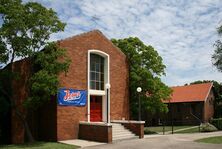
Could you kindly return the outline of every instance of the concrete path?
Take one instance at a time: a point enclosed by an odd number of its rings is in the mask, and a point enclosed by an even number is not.
[[[95,146],[106,144],[107,143],[102,143],[98,142],[90,141],[78,139],[76,139],[72,140],[58,141],[61,143],[73,145],[75,145],[83,148],[84,147],[92,146],[90,147]]]
[[[222,131],[217,131],[219,132],[205,133],[197,133],[187,134],[183,134],[155,135],[145,135],[144,139],[139,139],[125,140],[117,142],[110,144],[100,145],[91,147],[87,147],[84,149],[105,149],[103,148],[110,149],[217,149],[222,148],[222,144],[212,144],[200,143],[194,142],[194,140],[207,137],[216,136],[222,136]]]

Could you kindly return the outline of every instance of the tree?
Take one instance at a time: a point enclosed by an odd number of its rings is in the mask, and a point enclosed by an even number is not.
[[[132,117],[136,118],[138,109],[138,95],[136,89],[139,85],[142,89],[141,100],[142,105],[142,109],[153,113],[158,112],[167,112],[167,106],[161,100],[168,99],[171,93],[171,89],[162,82],[161,81],[160,76],[165,75],[164,68],[165,70],[165,65],[163,64],[162,59],[157,52],[152,46],[148,46],[144,44],[141,40],[137,38],[130,37],[123,39],[112,39],[112,41],[115,45],[121,49],[123,53],[127,56],[129,63],[129,78],[130,84],[129,82],[130,96],[130,109]]]
[[[214,89],[213,87],[213,89],[215,98],[214,105],[214,118],[221,118],[222,116],[222,104],[221,106],[222,100],[222,85],[216,81],[212,80],[199,80],[197,81],[192,82],[189,84],[196,84],[205,83],[212,82],[213,84]]]
[[[213,65],[221,72],[222,72],[222,42],[221,40],[217,40],[215,44],[216,49],[215,50],[213,55],[212,56]],[[220,37],[221,37],[222,33],[222,25],[220,25],[220,26],[217,30]]]
[[[5,70],[0,76],[3,81],[8,76],[10,86],[7,91],[5,88],[7,87],[1,87],[1,92],[10,102],[11,108],[15,111],[16,115],[22,122],[30,142],[34,141],[29,129],[26,118],[17,107],[15,103],[15,99],[12,98],[13,92],[12,82],[19,78],[19,74],[15,73],[13,69],[13,62],[17,59],[26,58],[35,63],[30,67],[30,71],[33,65],[34,66],[38,65],[38,69],[34,70],[32,75],[30,79],[30,93],[28,98],[25,103],[26,107],[30,106],[35,102],[40,104],[44,101],[49,98],[50,94],[54,95],[58,86],[58,78],[56,77],[59,72],[67,70],[69,64],[69,60],[64,57],[64,51],[58,48],[55,43],[48,44],[48,41],[52,33],[56,33],[64,30],[65,24],[61,22],[58,18],[56,14],[52,9],[48,9],[44,7],[40,4],[35,2],[30,2],[24,3],[20,0],[0,0],[0,15],[2,23],[0,27],[0,60],[1,64],[8,65],[7,74],[5,74]],[[58,59],[58,58],[60,54],[64,58]],[[39,52],[42,48],[46,49],[42,52]],[[41,93],[45,94],[43,97]],[[42,98],[38,97],[41,96]]]
[[[56,95],[58,90],[59,84],[58,74],[61,72],[65,72],[66,73],[69,67],[70,61],[70,59],[65,55],[66,50],[59,47],[58,46],[57,44],[53,42],[54,43],[49,43],[47,44],[42,52],[37,52],[35,58],[34,58],[32,67],[36,69],[37,70],[33,70],[33,73],[30,78],[29,83],[29,95],[27,99],[26,101],[25,99],[24,106],[27,108],[31,108],[35,110],[51,98],[49,96]]]

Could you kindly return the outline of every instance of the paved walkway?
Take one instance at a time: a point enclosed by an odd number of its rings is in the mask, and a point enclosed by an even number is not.
[[[194,142],[194,140],[207,137],[216,136],[222,136],[222,131],[217,131],[219,132],[203,133],[181,134],[157,135],[145,135],[144,139],[139,139],[125,140],[117,142],[110,144],[106,144],[89,147],[85,147],[85,149],[105,149],[103,148],[110,149],[148,149],[197,149],[217,149],[222,148],[222,144],[212,144],[200,143]]]
[[[92,146],[90,147],[94,146],[103,145],[107,143],[102,143],[98,142],[90,141],[78,139],[75,139],[73,140],[72,140],[58,141],[61,143],[73,145],[79,146],[83,148],[83,147],[87,147]]]
[[[178,132],[191,129],[200,127],[198,126],[194,126],[190,127],[179,129],[174,130],[173,132]],[[166,131],[165,134],[171,134],[172,133],[172,129],[171,131]],[[159,132],[159,134],[163,134],[163,132]]]

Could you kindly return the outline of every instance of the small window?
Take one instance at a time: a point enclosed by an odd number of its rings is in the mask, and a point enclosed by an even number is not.
[[[102,56],[95,54],[90,54],[90,89],[99,90],[104,90],[104,58]]]

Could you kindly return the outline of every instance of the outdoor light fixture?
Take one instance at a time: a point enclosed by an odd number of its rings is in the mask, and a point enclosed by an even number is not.
[[[141,87],[137,87],[137,91],[139,94],[142,90],[142,88]]]
[[[107,125],[109,122],[109,90],[111,86],[109,83],[106,83],[105,85],[107,96]]]
[[[108,82],[106,85],[105,83],[105,88],[108,89],[110,89],[111,86]]]
[[[138,114],[139,112],[138,119],[140,122],[141,120],[141,107],[140,94],[142,90],[142,88],[141,87],[137,87],[137,91],[139,95],[139,110]]]

